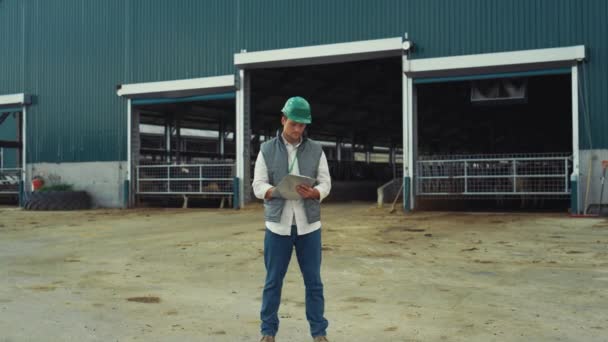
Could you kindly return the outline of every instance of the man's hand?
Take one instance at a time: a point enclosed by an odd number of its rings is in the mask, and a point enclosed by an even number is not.
[[[272,188],[268,189],[266,193],[265,194],[265,198],[266,200],[270,200],[272,197],[273,192],[274,188],[273,186]]]
[[[300,196],[305,199],[315,199],[319,200],[320,198],[320,194],[318,190],[314,188],[304,184],[303,184],[296,186],[296,190]]]

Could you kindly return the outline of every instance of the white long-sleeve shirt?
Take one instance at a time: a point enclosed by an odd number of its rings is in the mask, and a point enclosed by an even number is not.
[[[321,228],[321,221],[308,224],[304,206],[304,200],[285,200],[285,205],[282,212],[281,218],[279,223],[266,221],[265,223],[267,228],[274,233],[281,235],[287,236],[291,234],[291,226],[295,223],[298,235],[308,234]],[[255,163],[254,179],[252,185],[255,196],[260,199],[264,199],[266,192],[274,186],[269,183],[268,170],[262,152],[260,152]],[[329,195],[331,188],[331,179],[328,164],[324,152],[322,152],[319,163],[317,175],[317,184],[314,188],[319,191],[321,201]],[[288,154],[288,161],[293,161],[295,157],[295,162],[290,174],[300,175],[298,162],[296,157],[297,149],[300,143],[293,145],[289,143],[284,139]]]

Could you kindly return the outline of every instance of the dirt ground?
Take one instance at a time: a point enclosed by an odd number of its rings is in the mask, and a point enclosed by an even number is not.
[[[600,219],[572,219],[563,214],[491,214],[420,212],[408,216],[377,209],[368,203],[323,205],[323,274],[330,341],[608,341],[608,221]],[[11,208],[0,208],[0,341],[259,341],[259,311],[264,275],[262,255],[264,229],[261,205],[241,210],[102,210],[79,212],[26,212]],[[280,313],[281,325],[277,341],[311,341],[304,310],[304,286],[294,257],[286,279]]]

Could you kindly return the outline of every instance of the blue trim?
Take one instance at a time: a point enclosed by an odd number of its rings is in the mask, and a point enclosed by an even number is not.
[[[148,98],[132,99],[132,105],[145,105],[158,104],[179,103],[196,102],[201,101],[224,100],[235,99],[236,97],[235,91],[229,93],[225,93],[204,95],[188,97],[174,98]]]
[[[411,205],[410,201],[411,197],[411,190],[412,192],[411,185],[411,179],[408,175],[408,177],[404,177],[403,182],[404,182],[403,187],[403,206],[404,212],[410,212],[411,210]]]
[[[570,201],[571,199],[570,209],[570,213],[573,214],[581,214],[579,213],[583,210],[579,210],[578,205],[578,183],[576,179],[571,179],[571,196]]]
[[[23,107],[10,107],[4,108],[0,107],[0,114],[4,113],[8,113],[21,112],[23,111]]]
[[[238,177],[234,177],[233,182],[233,207],[234,209],[238,209],[240,208],[239,197],[239,187],[240,181]]]
[[[477,80],[520,77],[541,76],[554,75],[571,74],[571,68],[560,68],[558,69],[550,69],[530,71],[520,72],[500,73],[473,75],[446,77],[422,78],[412,80],[414,84],[423,84],[438,83],[453,82]]]
[[[124,180],[123,187],[123,208],[126,209],[130,208],[130,200],[129,202],[130,194],[130,181],[128,180]]]

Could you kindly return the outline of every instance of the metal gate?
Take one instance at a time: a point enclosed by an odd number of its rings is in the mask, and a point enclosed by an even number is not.
[[[2,194],[19,195],[19,185],[21,180],[22,174],[22,169],[18,168],[4,168],[0,170],[0,195]]]
[[[233,162],[227,163],[218,162],[214,161],[207,164],[167,165],[140,165],[136,167],[136,194],[141,195],[198,195],[210,198],[220,198],[230,196],[235,196],[238,188],[235,184],[237,181],[235,177],[235,166]]]
[[[416,187],[417,196],[480,196],[484,197],[516,195],[525,196],[570,196],[570,186],[569,177],[572,167],[572,157],[568,154],[520,154],[518,155],[469,155],[447,156],[420,156],[417,162]]]

